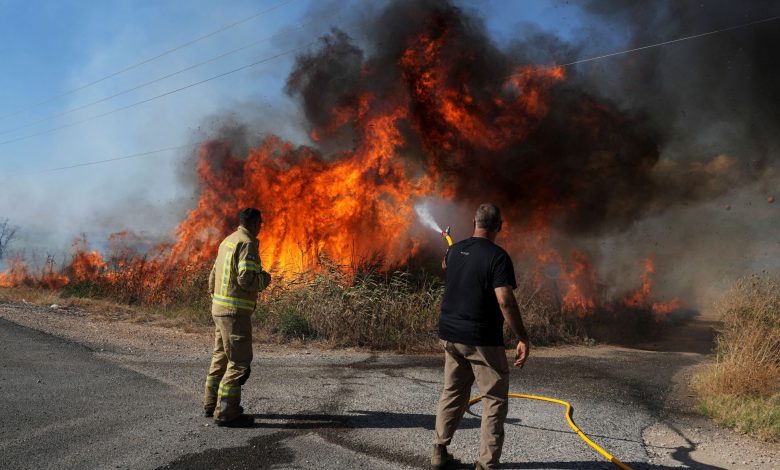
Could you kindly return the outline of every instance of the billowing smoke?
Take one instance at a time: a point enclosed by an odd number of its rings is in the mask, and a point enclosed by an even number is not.
[[[581,31],[566,39],[533,26],[518,27],[514,40],[498,45],[478,16],[447,0],[394,0],[374,11],[362,4],[360,30],[333,28],[314,50],[298,56],[284,89],[300,108],[300,116],[234,112],[245,118],[224,120],[196,154],[198,161],[185,171],[199,198],[180,226],[169,255],[160,263],[171,266],[184,259],[207,263],[222,236],[234,227],[236,207],[256,205],[267,215],[262,255],[273,269],[308,269],[325,254],[347,265],[376,251],[393,266],[441,256],[441,240],[426,248],[435,235],[415,222],[415,204],[425,200],[439,224],[454,226],[456,239],[468,236],[470,218],[479,203],[490,201],[499,205],[507,223],[501,240],[529,271],[557,273],[564,302],[585,310],[604,298],[619,298],[642,282],[641,293],[651,291],[651,273],[656,272],[654,288],[670,295],[708,297],[702,288],[758,268],[777,267],[780,251],[770,231],[777,226],[773,191],[778,182],[780,78],[775,52],[780,44],[779,22],[764,23],[596,61],[560,66],[615,51],[652,44],[780,15],[776,2],[631,2],[596,0],[582,4]],[[284,140],[296,125],[309,134],[308,146]]]
[[[404,147],[397,155],[422,173],[433,176],[443,196],[464,208],[489,200],[499,204],[518,233],[551,226],[550,243],[586,250],[604,270],[618,285],[623,267],[650,253],[671,260],[683,253],[698,259],[695,269],[706,271],[713,265],[700,262],[709,256],[664,231],[674,224],[676,233],[690,233],[694,226],[712,226],[712,204],[731,210],[731,204],[720,199],[745,200],[744,191],[765,192],[764,204],[777,177],[780,74],[773,53],[780,44],[780,30],[775,23],[762,24],[609,59],[557,69],[552,66],[627,48],[642,46],[779,15],[780,7],[774,2],[737,3],[685,1],[662,4],[597,0],[584,4],[583,36],[567,41],[535,28],[520,31],[508,47],[501,48],[491,40],[481,20],[450,2],[397,0],[380,10],[356,40],[338,29],[323,39],[320,49],[299,58],[286,90],[301,102],[316,146],[333,159],[359,144],[359,126],[367,95],[407,109],[403,119]],[[615,253],[628,254],[616,237],[635,242],[630,262],[615,263],[604,250],[604,243],[615,245]],[[699,234],[705,252],[737,253],[705,234]],[[607,41],[591,41],[616,24],[627,27],[627,36]],[[721,225],[724,232],[740,232],[734,220]],[[677,277],[689,278],[692,272],[677,265]],[[681,246],[671,247],[664,240],[674,239]]]
[[[365,33],[369,43],[359,46],[345,33],[335,30],[316,53],[300,57],[287,91],[301,99],[305,113],[321,145],[345,141],[362,92],[391,96],[401,89],[411,98],[408,147],[399,156],[422,160],[440,170],[443,184],[450,187],[456,200],[470,204],[489,199],[501,205],[514,220],[530,217],[541,206],[550,211],[554,223],[569,234],[607,233],[625,229],[642,217],[702,199],[709,199],[762,176],[776,157],[778,86],[771,44],[778,44],[778,29],[768,24],[666,48],[658,48],[632,56],[564,70],[568,76],[548,89],[547,112],[539,116],[513,116],[495,101],[511,102],[521,90],[505,84],[519,63],[555,64],[579,58],[574,54],[597,53],[592,48],[570,45],[546,33],[522,36],[506,51],[499,50],[487,35],[483,23],[447,1],[395,1],[379,14]],[[665,5],[594,1],[584,8],[595,17],[611,24],[633,25],[630,44],[643,45],[771,15],[772,2],[746,6],[684,2]],[[471,139],[444,111],[450,98],[463,99],[465,111],[478,115],[485,134]],[[435,57],[426,62],[425,50],[412,66],[404,65],[410,48],[423,34],[435,42]],[[419,94],[425,67],[438,74],[436,88]],[[661,152],[670,157],[661,162]]]
[[[581,84],[596,92],[614,97],[623,108],[643,109],[653,119],[654,125],[669,139],[670,158],[686,159],[704,154],[723,153],[740,157],[738,166],[755,176],[780,158],[778,152],[780,116],[776,108],[780,100],[780,89],[777,85],[780,69],[775,53],[780,43],[780,31],[777,20],[744,28],[638,52],[625,59],[601,61],[581,68]],[[780,4],[766,0],[746,2],[689,1],[661,3],[594,0],[586,3],[584,8],[591,22],[582,42],[605,23],[627,27],[629,47],[640,46],[780,16]],[[595,55],[599,52],[590,47],[584,53]]]

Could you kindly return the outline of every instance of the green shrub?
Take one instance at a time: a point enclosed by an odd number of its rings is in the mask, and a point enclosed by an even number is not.
[[[281,334],[287,338],[305,338],[311,336],[312,330],[308,320],[306,318],[301,312],[290,306],[286,306],[280,313],[276,326],[276,328]]]
[[[79,281],[71,282],[64,286],[60,293],[62,297],[93,298],[97,298],[102,297],[101,287],[96,282],[89,280]]]
[[[780,441],[780,395],[771,398],[761,397],[742,396],[727,394],[708,394],[701,398],[698,408],[701,413],[712,417],[727,427],[755,436],[768,441]]]

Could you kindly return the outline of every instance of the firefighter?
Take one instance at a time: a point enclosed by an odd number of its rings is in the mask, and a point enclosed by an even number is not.
[[[213,417],[218,426],[242,427],[253,424],[253,417],[244,414],[241,405],[241,387],[249,377],[252,357],[252,331],[251,316],[256,306],[257,296],[270,282],[270,274],[262,270],[258,247],[259,243],[257,237],[262,225],[262,214],[257,208],[245,208],[239,212],[239,228],[221,242],[217,257],[210,273],[208,289],[212,299],[212,317],[215,324],[215,340],[213,353],[205,384],[204,403],[205,417]]]

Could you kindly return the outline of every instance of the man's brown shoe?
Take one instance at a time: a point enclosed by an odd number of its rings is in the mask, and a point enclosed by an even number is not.
[[[454,460],[453,456],[447,451],[447,447],[443,445],[433,444],[433,450],[431,460],[431,464],[433,468],[438,470],[444,468],[450,462]]]

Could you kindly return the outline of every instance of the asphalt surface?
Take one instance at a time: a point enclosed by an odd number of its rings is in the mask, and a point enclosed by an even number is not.
[[[277,426],[233,430],[217,428],[207,419],[200,416],[201,408],[194,394],[119,365],[84,346],[0,320],[0,402],[3,406],[0,424],[0,469],[87,468],[336,468],[343,463],[348,468],[392,468],[388,464],[325,442],[316,435],[288,431]],[[199,376],[203,365],[170,363],[163,366],[187,368]]]
[[[209,355],[209,342],[177,354],[88,347],[0,319],[0,467],[5,469],[28,468],[228,468],[427,468],[434,423],[435,406],[441,387],[442,356],[402,356],[352,352],[256,351],[252,375],[243,393],[245,410],[255,415],[256,423],[252,429],[223,429],[201,416],[200,393]],[[620,349],[601,354],[596,347],[592,355],[532,355],[525,369],[511,371],[511,392],[553,396],[573,403],[575,422],[595,441],[635,469],[695,468],[715,470],[723,467],[697,463],[686,446],[665,450],[674,457],[674,465],[651,465],[649,450],[642,437],[643,430],[657,422],[677,371],[698,360],[694,354],[673,352],[657,353]],[[580,440],[567,426],[560,405],[513,399],[507,422],[503,469],[615,469]],[[465,463],[474,462],[478,448],[480,406],[476,404],[456,435],[450,450]]]

